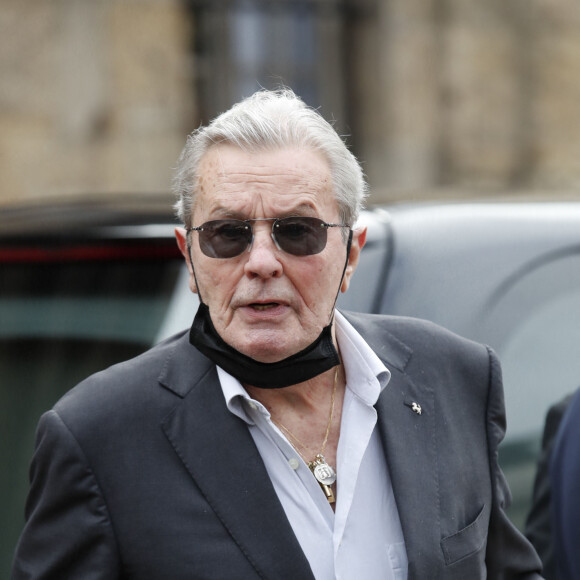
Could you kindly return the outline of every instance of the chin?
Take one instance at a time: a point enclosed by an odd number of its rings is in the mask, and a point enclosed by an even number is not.
[[[278,362],[291,356],[299,352],[308,346],[315,338],[305,337],[300,341],[293,340],[299,331],[298,330],[284,329],[279,329],[275,330],[259,330],[255,329],[244,332],[242,336],[237,340],[233,339],[230,343],[235,349],[249,357],[259,362],[268,363]]]
[[[281,340],[274,338],[263,340],[256,340],[250,343],[241,344],[234,347],[247,356],[259,362],[266,363],[271,363],[278,362],[300,351],[305,347],[293,346],[286,344],[281,344]]]

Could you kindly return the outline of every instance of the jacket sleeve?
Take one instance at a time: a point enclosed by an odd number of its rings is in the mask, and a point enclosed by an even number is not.
[[[56,412],[50,410],[40,420],[37,432],[36,447],[30,470],[31,485],[26,506],[26,523],[16,549],[11,578],[15,580],[31,579],[40,580],[62,580],[83,578],[83,580],[114,580],[120,578],[120,560],[107,507],[95,476],[85,458],[82,450],[72,434]]]
[[[507,482],[498,464],[498,447],[505,434],[506,425],[504,399],[500,364],[493,352],[489,349],[490,363],[490,380],[487,410],[487,431],[490,467],[493,490],[493,494],[486,555],[488,578],[494,580],[539,579],[542,567],[539,557],[530,543],[517,529],[504,512],[511,502],[511,496]]]

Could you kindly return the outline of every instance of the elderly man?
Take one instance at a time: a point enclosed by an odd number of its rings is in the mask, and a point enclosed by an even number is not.
[[[201,300],[191,330],[167,341],[138,358],[91,377],[69,393],[40,421],[25,528],[15,558],[13,578],[89,579],[365,579],[418,579],[539,578],[540,563],[532,547],[504,516],[509,494],[497,462],[497,447],[505,432],[500,366],[491,351],[423,321],[335,312],[337,294],[347,290],[365,240],[365,228],[353,229],[366,192],[360,167],[331,126],[288,90],[256,93],[190,136],[179,163],[174,185],[179,194],[178,213],[186,227],[176,229],[177,240],[189,268],[191,289]]]

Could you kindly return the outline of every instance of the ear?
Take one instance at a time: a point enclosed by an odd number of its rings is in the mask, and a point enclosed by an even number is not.
[[[341,292],[343,293],[347,291],[350,285],[350,281],[359,261],[360,253],[366,242],[367,231],[367,227],[363,227],[354,230],[349,256],[348,262],[341,287]]]
[[[184,227],[175,227],[175,234],[178,246],[186,262],[189,273],[190,274],[189,283],[190,288],[193,293],[197,293],[197,289],[194,275],[193,270],[193,266],[191,262],[191,257],[190,250],[187,239],[187,233]]]

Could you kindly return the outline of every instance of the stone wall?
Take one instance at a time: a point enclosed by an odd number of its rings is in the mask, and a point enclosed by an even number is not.
[[[571,0],[488,0],[484,2],[469,2],[465,0],[378,0],[375,5],[376,14],[366,22],[366,33],[378,36],[378,42],[357,57],[364,66],[354,72],[358,86],[369,87],[373,81],[380,94],[361,91],[356,103],[360,124],[367,131],[359,143],[361,156],[367,160],[367,172],[377,200],[448,196],[477,196],[541,190],[575,195],[580,178],[580,4]]]
[[[371,182],[374,201],[428,197],[492,195],[534,190],[575,192],[580,180],[580,7],[576,0],[355,0],[360,15],[348,25],[347,56],[344,65],[348,90],[351,140]],[[167,192],[172,168],[186,135],[198,122],[194,72],[204,64],[194,61],[192,15],[182,0],[5,0],[0,5],[0,201],[32,199],[47,195],[83,194],[88,195]]]
[[[54,0],[3,0],[0,6],[0,200],[6,202],[50,195],[84,194],[93,195],[167,191],[172,167],[183,144],[184,133],[192,126],[195,115],[193,83],[193,63],[190,55],[191,29],[179,0]]]

